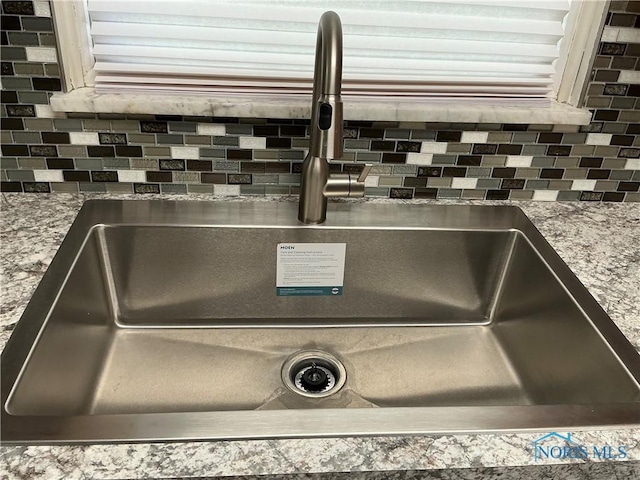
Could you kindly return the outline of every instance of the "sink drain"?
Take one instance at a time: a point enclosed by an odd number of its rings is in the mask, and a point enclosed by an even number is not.
[[[285,361],[282,370],[282,378],[285,384],[291,391],[304,396],[316,398],[326,397],[340,390],[346,381],[346,370],[340,361],[332,355],[319,350],[306,350],[294,354]]]

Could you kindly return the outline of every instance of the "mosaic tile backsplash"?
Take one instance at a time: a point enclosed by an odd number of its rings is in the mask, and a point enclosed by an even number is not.
[[[210,193],[221,195],[274,195],[298,193],[300,168],[308,145],[308,122],[295,120],[98,114],[61,114],[50,110],[48,97],[62,89],[49,3],[45,1],[2,1],[2,136],[1,189],[6,192],[37,192]],[[396,198],[446,198],[611,201],[640,201],[640,1],[612,1],[585,101],[585,106],[594,112],[592,124],[585,126],[500,124],[450,124],[346,121],[345,126],[345,156],[330,166],[335,172],[359,172],[365,162],[375,165],[367,182],[366,195]]]

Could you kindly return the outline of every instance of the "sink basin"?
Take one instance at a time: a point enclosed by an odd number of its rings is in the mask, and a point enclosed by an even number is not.
[[[303,227],[296,221],[296,204],[287,203],[230,203],[147,201],[86,201],[28,306],[2,356],[2,439],[13,444],[410,434],[573,429],[640,424],[640,356],[519,208],[503,206],[331,204],[327,224]],[[331,293],[294,295],[278,288],[279,249],[283,245],[345,245],[343,283]],[[306,371],[324,375],[322,385],[304,383]]]

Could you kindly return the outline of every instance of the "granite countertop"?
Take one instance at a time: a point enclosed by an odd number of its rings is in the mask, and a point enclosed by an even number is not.
[[[534,460],[532,442],[540,434],[491,434],[487,435],[461,435],[304,439],[70,446],[1,447],[0,478],[99,478],[103,479],[191,477],[336,472],[380,472],[453,468],[470,469],[542,465]],[[570,202],[517,202],[636,348],[640,351],[640,209],[637,204]],[[257,201],[296,201],[296,198],[214,198],[210,196],[129,195],[111,194],[3,194],[0,199],[2,212],[0,235],[2,279],[2,307],[0,313],[0,347],[4,347],[15,325],[82,204],[87,198],[166,198],[174,200]],[[640,461],[640,428],[578,432],[574,434],[584,444],[627,445],[628,460]],[[402,203],[434,203],[430,201],[407,200]],[[387,203],[391,200],[367,199],[372,203]],[[544,466],[555,462],[544,459]]]

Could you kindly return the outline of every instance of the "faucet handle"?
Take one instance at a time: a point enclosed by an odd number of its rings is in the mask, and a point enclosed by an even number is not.
[[[365,180],[369,174],[373,166],[373,164],[365,164],[363,169],[357,179],[357,182],[362,183],[364,183]]]

